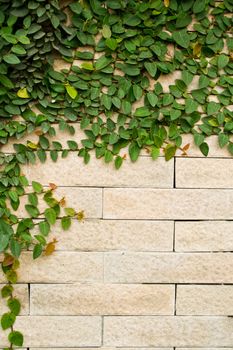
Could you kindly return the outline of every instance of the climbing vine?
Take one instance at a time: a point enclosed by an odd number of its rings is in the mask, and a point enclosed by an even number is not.
[[[210,135],[217,135],[220,148],[225,147],[233,154],[233,114],[232,110],[233,74],[232,0],[217,1],[207,0],[105,0],[84,0],[70,1],[44,0],[0,0],[0,205],[0,247],[2,271],[8,283],[0,291],[9,309],[1,318],[2,330],[9,330],[7,350],[23,346],[23,334],[15,328],[15,320],[20,311],[20,302],[14,295],[13,285],[17,282],[20,259],[22,251],[30,251],[34,259],[42,255],[53,254],[57,240],[49,241],[49,234],[54,224],[59,220],[64,231],[70,228],[71,218],[81,220],[84,214],[66,206],[65,198],[56,199],[56,184],[49,184],[46,188],[37,182],[31,182],[23,175],[22,166],[35,163],[37,159],[43,164],[49,156],[55,163],[60,155],[64,159],[70,152],[74,152],[88,163],[94,151],[96,158],[103,158],[106,163],[114,162],[116,169],[120,168],[126,157],[124,148],[128,147],[129,158],[135,163],[143,149],[154,159],[164,153],[166,161],[174,157],[178,149],[186,156],[190,144],[183,145],[182,138],[184,134],[193,134],[194,142],[204,155],[208,155],[209,148],[207,140]],[[56,139],[57,130],[75,135],[74,123],[78,124],[85,135],[82,140],[68,140],[66,147]],[[3,149],[10,141],[14,143],[14,150],[8,154]],[[166,81],[174,76],[174,82],[167,87]],[[58,62],[63,62],[63,69],[57,70]]]

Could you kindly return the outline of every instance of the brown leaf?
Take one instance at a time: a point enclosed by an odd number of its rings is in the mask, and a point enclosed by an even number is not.
[[[185,145],[182,149],[183,152],[187,151],[189,149],[190,145],[190,143],[189,143]]]
[[[35,133],[38,137],[39,136],[43,135],[43,134],[42,130],[36,130]]]
[[[193,49],[193,56],[196,57],[200,57],[202,46],[201,44],[197,42],[197,43],[194,44]]]
[[[47,256],[52,255],[55,250],[56,246],[56,243],[59,242],[55,239],[52,240],[54,241],[49,242],[46,247],[45,250],[45,255]]]
[[[164,0],[164,5],[165,7],[169,7],[170,3],[170,0]]]
[[[3,261],[2,265],[6,267],[9,266],[13,265],[15,260],[16,259],[12,256],[8,254],[6,254]]]
[[[77,213],[77,217],[78,221],[83,221],[85,217],[84,211],[83,210]]]
[[[65,207],[66,203],[65,197],[63,197],[59,202],[59,204],[62,206],[60,207]]]
[[[57,189],[57,185],[53,183],[49,183],[49,187],[53,190]]]

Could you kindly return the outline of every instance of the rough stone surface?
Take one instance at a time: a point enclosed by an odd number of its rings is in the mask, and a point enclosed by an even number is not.
[[[227,315],[225,316],[233,315],[233,285],[208,285],[204,286],[196,285],[178,285],[177,288],[176,311],[177,315],[209,315],[213,316],[217,315],[221,316]]]
[[[174,312],[174,298],[175,290],[174,286],[166,285],[127,285],[95,284],[85,285],[79,284],[77,285],[32,285],[31,290],[31,314],[34,315],[133,315],[172,315]]]
[[[101,318],[93,316],[89,317],[76,316],[72,317],[65,316],[61,317],[55,316],[43,316],[39,317],[35,316],[24,317],[22,316],[17,318],[15,325],[15,329],[20,329],[24,334],[24,345],[27,347],[38,347],[41,349],[44,347],[70,347],[101,346]],[[7,344],[5,333],[4,338],[0,337],[0,346],[6,346]]]
[[[233,188],[233,163],[232,159],[214,159],[184,158],[180,158],[176,160],[176,187],[179,188]]]
[[[19,281],[29,283],[57,283],[86,282],[102,282],[103,278],[103,256],[101,253],[69,252],[56,252],[50,256],[45,256],[39,259],[33,261],[31,252],[26,252],[22,254],[20,267],[18,271]],[[1,283],[4,279],[1,272],[0,277]]]
[[[179,221],[175,223],[175,250],[179,252],[204,251],[233,251],[233,221],[189,221]]]
[[[122,283],[232,283],[233,281],[232,273],[233,265],[232,253],[214,253],[216,254],[207,253],[203,254],[199,253],[137,253],[106,253],[105,258],[105,282]]]
[[[60,224],[56,224],[51,235],[51,239],[55,238],[59,241],[56,246],[56,250],[75,251],[110,251],[114,250],[141,251],[173,251],[173,239],[174,223],[171,221],[159,221],[115,220],[93,220],[85,220],[81,223],[74,219],[69,230],[65,232],[61,228]]]
[[[232,209],[233,205],[233,190],[226,190],[192,189],[188,190],[178,189],[169,190],[155,189],[126,189],[116,188],[110,189],[106,188],[104,191],[104,199],[103,206],[104,218],[109,219],[173,219],[177,220],[192,219],[200,220],[209,219],[233,219],[233,213]]]
[[[123,167],[118,171],[116,177],[116,170],[114,167],[114,163],[107,164],[102,160],[98,160],[94,157],[87,166],[84,164],[83,159],[72,153],[67,158],[59,160],[55,163],[50,160],[48,160],[42,167],[40,162],[38,162],[33,166],[24,168],[24,173],[27,174],[30,179],[34,179],[36,181],[41,181],[43,178],[43,184],[46,185],[50,182],[56,183],[60,186],[77,186],[118,187],[139,187],[162,188],[173,188],[173,177],[174,173],[173,166],[173,160],[169,162],[164,162],[164,160],[161,156],[157,161],[153,161],[150,157],[140,157],[136,163],[132,164],[129,159],[125,160]]]
[[[131,347],[138,346],[159,346],[170,347],[168,346],[181,347],[189,346],[196,347],[203,347],[232,346],[233,342],[233,318],[211,317],[183,317],[179,316],[173,317],[166,316],[162,317],[149,317],[108,317],[104,319],[104,333],[105,337],[104,344],[106,346],[114,346],[118,347],[131,346]]]

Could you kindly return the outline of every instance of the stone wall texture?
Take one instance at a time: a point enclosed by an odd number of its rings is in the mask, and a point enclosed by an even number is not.
[[[94,159],[87,166],[74,154],[56,163],[49,161],[44,165],[36,164],[24,170],[31,180],[38,180],[45,185],[52,181],[58,185],[57,197],[66,197],[67,204],[85,212],[85,222],[74,221],[69,232],[63,232],[57,224],[51,234],[58,239],[56,252],[52,256],[44,257],[32,262],[30,252],[23,253],[20,280],[15,292],[23,302],[22,312],[17,321],[17,328],[25,333],[25,349],[63,350],[88,349],[114,350],[119,348],[123,350],[138,350],[233,349],[233,193],[232,160],[226,150],[219,154],[216,138],[212,137],[209,142],[212,146],[212,152],[209,158],[203,158],[190,139],[185,140],[191,143],[188,157],[177,157],[167,163],[162,155],[158,160],[152,161],[146,154],[141,156],[136,164],[132,164],[127,160],[122,168],[117,171],[112,167]],[[0,336],[0,347],[6,346],[6,339]],[[1,304],[0,313],[6,312],[5,306]],[[60,138],[65,142],[67,135],[61,134]],[[4,282],[1,274],[0,283]],[[22,208],[22,216],[26,215]]]

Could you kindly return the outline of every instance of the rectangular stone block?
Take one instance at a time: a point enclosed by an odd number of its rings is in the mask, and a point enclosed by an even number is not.
[[[21,310],[20,315],[28,315],[29,313],[29,296],[28,285],[26,284],[18,284],[14,285],[14,290],[13,295],[14,297],[19,299],[21,303]],[[4,313],[9,312],[9,308],[7,306],[7,300],[3,298],[0,304],[0,315],[2,315]],[[0,284],[0,291],[4,285],[5,284]]]
[[[30,297],[32,315],[170,315],[174,314],[175,287],[171,285],[141,285],[95,284],[55,285],[32,285]]]
[[[92,282],[103,282],[103,254],[99,253],[60,252],[56,252],[50,256],[43,256],[35,260],[32,257],[32,252],[26,252],[21,255],[20,267],[18,271],[19,281],[25,283],[51,283]],[[0,275],[0,280],[2,283],[5,279],[1,272]]]
[[[50,237],[58,240],[56,247],[57,250],[76,251],[109,251],[113,250],[146,251],[173,251],[173,237],[174,225],[173,221],[154,221],[150,220],[146,221],[130,220],[91,220],[87,219],[82,222],[78,222],[77,220],[72,220],[72,224],[69,230],[65,232],[62,229],[60,223],[56,224],[52,230]]]
[[[24,167],[23,171],[27,177],[31,180],[42,182],[45,185],[51,182],[59,185],[60,186],[80,186],[113,187],[139,187],[162,188],[173,188],[174,161],[166,162],[162,156],[155,161],[153,161],[151,157],[139,157],[138,161],[133,163],[128,159],[125,160],[121,169],[116,170],[113,163],[107,164],[101,159],[96,159],[94,154],[88,165],[85,165],[82,158],[78,157],[76,153],[71,153],[66,159],[60,159],[55,163],[49,159],[42,166],[40,162],[38,162],[34,165]]]
[[[105,253],[105,282],[112,283],[232,283],[233,281],[232,273],[233,265],[232,253],[207,253],[203,254],[199,253],[116,253]]]
[[[65,316],[61,317],[57,316],[43,316],[39,317],[33,316],[26,317],[22,316],[17,318],[15,325],[15,329],[20,330],[24,335],[24,346],[33,348],[37,347],[41,349],[45,347],[72,347],[79,346],[77,347],[101,346],[101,318],[92,316],[90,317],[75,316],[71,317]],[[8,346],[5,331],[4,334],[0,339],[0,346]]]
[[[233,219],[233,190],[199,189],[175,189],[171,190],[167,189],[136,189],[106,188],[104,190],[103,217],[107,219],[149,219],[190,220],[227,219]]]
[[[96,350],[96,348],[92,348],[88,347],[89,348],[43,348],[43,350]],[[135,348],[134,346],[133,350],[173,350],[173,348],[157,348],[159,347],[153,348]],[[117,348],[113,347],[106,347],[108,348],[102,347],[97,348],[100,350],[117,350]],[[121,350],[132,350],[132,348],[121,348]],[[33,348],[33,350],[41,350],[41,348]],[[224,348],[224,350],[229,350],[231,349]],[[205,349],[203,350],[207,350],[209,349]],[[216,350],[218,350],[217,348]]]
[[[58,187],[54,192],[54,198],[59,200],[65,197],[66,207],[71,207],[78,211],[84,210],[85,216],[87,218],[102,218],[102,188],[80,187]],[[20,217],[27,217],[30,215],[25,211],[24,205],[29,203],[26,196],[22,198],[21,203],[19,208],[17,212]],[[38,208],[42,213],[47,207],[43,199],[39,199],[39,204]],[[27,193],[32,191],[31,187],[28,187]],[[47,186],[43,188],[48,189]],[[62,209],[61,213],[64,214]]]
[[[228,159],[194,158],[178,158],[176,161],[176,188],[233,188],[233,163],[232,159]]]
[[[179,252],[206,251],[233,251],[233,222],[231,221],[179,221],[175,223],[175,250]]]
[[[233,285],[207,285],[203,286],[199,285],[177,285],[176,311],[177,315],[205,315],[217,316],[227,315],[225,316],[233,315]]]
[[[104,346],[129,347],[139,347],[154,346],[167,347],[171,346],[176,347],[217,347],[232,346],[233,342],[233,318],[213,317],[189,317],[175,316],[139,317],[133,316],[131,317],[104,317]]]

